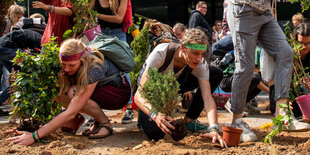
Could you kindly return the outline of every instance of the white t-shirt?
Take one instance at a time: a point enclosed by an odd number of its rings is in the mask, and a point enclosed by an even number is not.
[[[167,52],[167,50],[169,43],[162,43],[155,47],[151,53],[148,57],[146,61],[146,70],[151,67],[154,68],[154,67],[158,69],[163,65],[166,58]],[[207,62],[203,63],[203,58],[196,68],[192,70],[192,74],[200,80],[209,80],[209,68]],[[170,71],[174,72],[174,65],[173,67],[174,57],[171,62],[165,70],[160,73],[162,73],[166,74]],[[184,67],[176,73],[175,76],[177,78],[180,76],[185,67]]]

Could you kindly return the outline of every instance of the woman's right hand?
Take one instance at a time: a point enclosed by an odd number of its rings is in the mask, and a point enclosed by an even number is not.
[[[34,9],[35,8],[40,8],[46,10],[44,11],[49,11],[50,9],[49,5],[46,5],[45,3],[38,1],[34,1],[32,5]]]
[[[158,113],[153,120],[162,131],[166,134],[171,134],[170,128],[171,129],[175,129],[175,127],[168,122],[172,122],[174,120],[169,116],[167,116],[163,114],[159,113]]]

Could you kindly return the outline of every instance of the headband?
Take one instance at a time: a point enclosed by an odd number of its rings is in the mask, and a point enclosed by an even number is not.
[[[188,48],[194,49],[197,50],[207,50],[207,45],[199,44],[185,44],[184,46]]]
[[[91,49],[89,47],[85,47],[85,50],[84,48],[83,52],[71,55],[67,55],[60,53],[59,54],[60,59],[63,61],[74,61],[80,59],[84,54],[86,50],[90,55],[91,53]]]

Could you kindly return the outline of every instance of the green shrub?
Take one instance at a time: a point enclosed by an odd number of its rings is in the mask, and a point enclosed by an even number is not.
[[[141,90],[140,91],[142,95],[147,101],[149,103],[152,105],[152,109],[148,109],[152,112],[156,112],[155,113],[159,112],[165,114],[169,116],[172,116],[177,104],[181,99],[181,97],[178,93],[180,89],[180,85],[177,81],[175,77],[173,72],[169,72],[168,74],[160,74],[156,68],[149,68],[148,71],[148,81],[145,82]]]
[[[136,80],[143,65],[146,59],[146,56],[150,45],[149,44],[149,39],[148,41],[149,35],[148,36],[149,29],[149,25],[146,25],[141,31],[134,39],[131,43],[131,46],[135,55],[134,61],[135,60],[137,64],[134,70],[129,73],[133,89],[134,90],[136,90]]]
[[[55,38],[52,38],[50,42],[44,45],[41,51],[42,54],[32,54],[30,53],[17,51],[17,54],[13,61],[14,63],[19,65],[21,69],[17,74],[16,81],[12,84],[13,92],[12,101],[11,105],[14,107],[13,116],[15,115],[22,121],[29,120],[38,122],[42,125],[52,119],[52,116],[59,114],[62,106],[54,101],[55,97],[59,94],[58,74],[60,70],[60,64],[58,54],[59,49],[58,44],[54,42]]]

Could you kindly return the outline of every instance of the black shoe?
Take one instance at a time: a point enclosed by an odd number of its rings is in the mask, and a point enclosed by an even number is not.
[[[126,112],[124,116],[121,121],[122,124],[127,124],[132,123],[133,117],[134,119],[134,114],[132,109],[131,108],[127,108],[129,109],[126,109]]]
[[[9,116],[9,112],[5,111],[4,112],[1,108],[0,111],[0,116]]]

